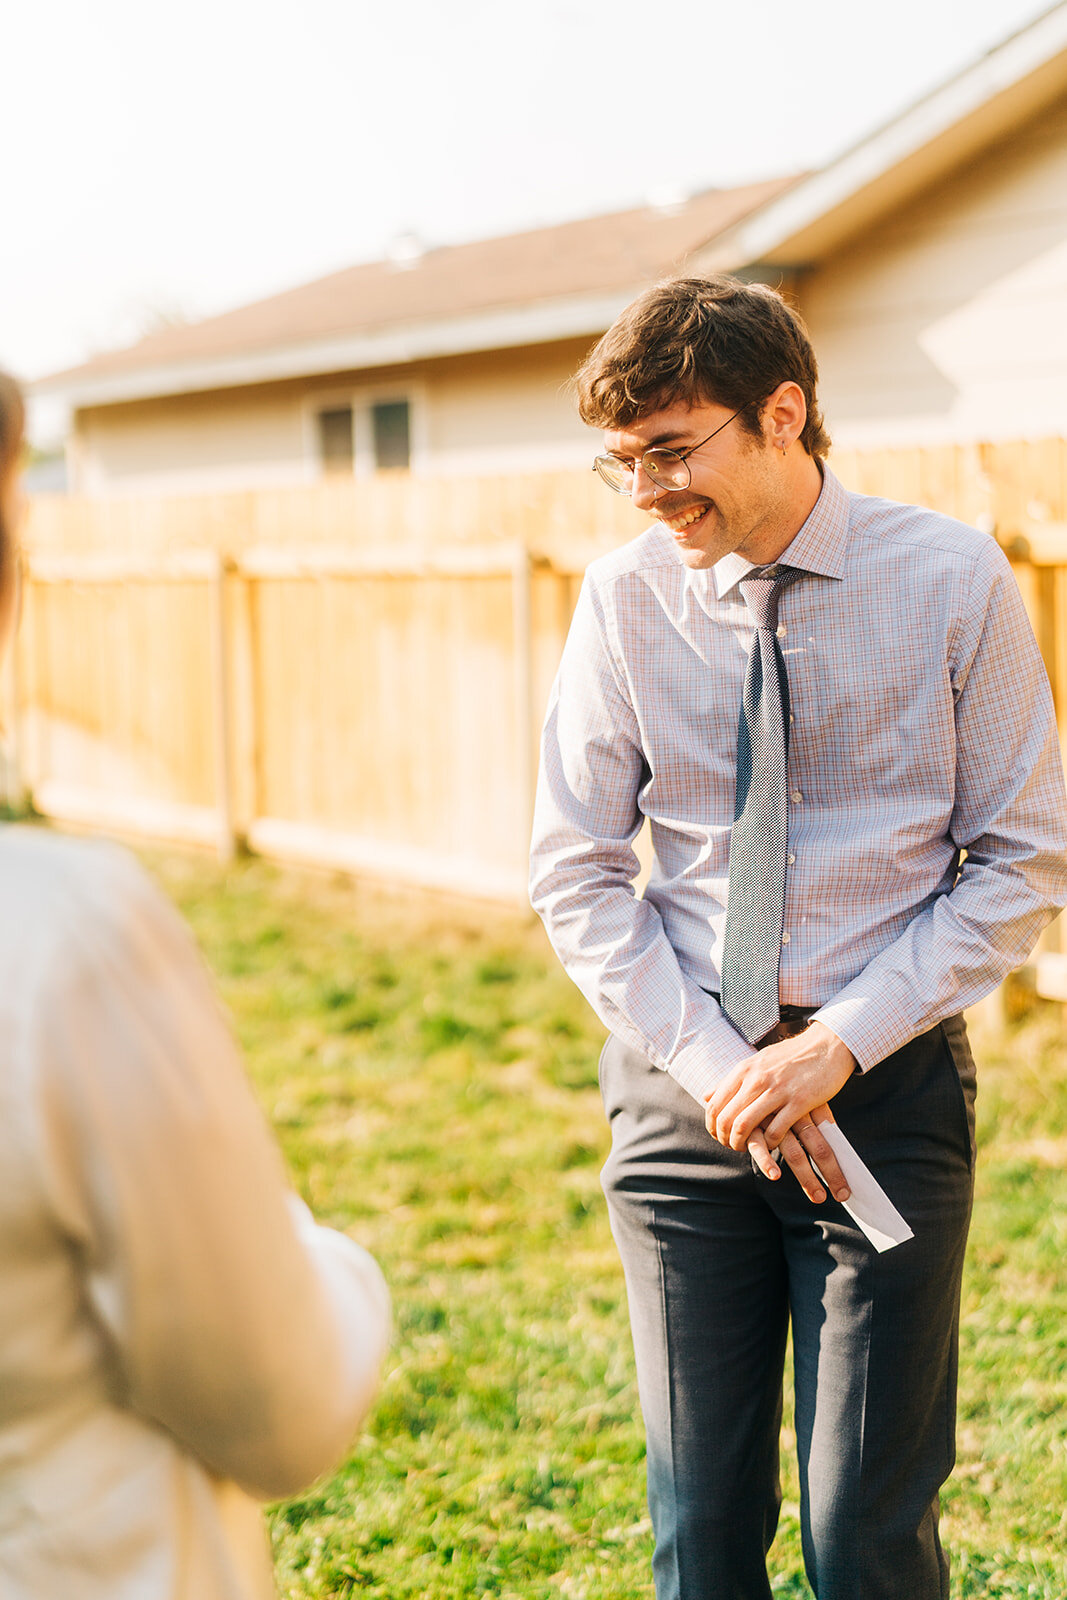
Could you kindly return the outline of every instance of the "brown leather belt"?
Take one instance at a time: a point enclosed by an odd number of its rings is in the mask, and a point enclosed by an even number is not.
[[[796,1036],[804,1031],[817,1008],[810,1008],[782,1005],[780,1009],[780,1020],[755,1044],[754,1048],[760,1050],[768,1046]]]
[[[759,1040],[753,1045],[753,1049],[760,1050],[770,1045],[795,1036],[804,1031],[808,1023],[818,1008],[809,1008],[784,1004],[780,1008],[780,1020]],[[717,1003],[721,1005],[721,998],[718,992],[707,991]]]

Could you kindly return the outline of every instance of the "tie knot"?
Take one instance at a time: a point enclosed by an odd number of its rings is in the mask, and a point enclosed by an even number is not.
[[[775,630],[778,623],[778,606],[780,597],[785,588],[799,575],[795,569],[775,567],[770,567],[741,580],[740,589],[757,628]]]

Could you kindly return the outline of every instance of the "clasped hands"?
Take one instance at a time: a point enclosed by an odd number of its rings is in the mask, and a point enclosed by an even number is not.
[[[777,1149],[810,1200],[819,1205],[827,1196],[812,1165],[814,1161],[837,1201],[847,1200],[851,1191],[819,1124],[834,1119],[828,1103],[852,1074],[857,1063],[848,1048],[823,1024],[813,1020],[802,1033],[763,1048],[740,1064],[705,1100],[707,1130],[720,1144],[739,1152],[747,1148],[760,1172],[775,1182],[782,1174],[773,1153]]]

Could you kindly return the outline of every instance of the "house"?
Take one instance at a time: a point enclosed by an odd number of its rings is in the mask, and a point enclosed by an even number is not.
[[[63,395],[74,411],[69,453],[71,486],[88,494],[223,490],[309,482],[322,476],[407,469],[419,474],[472,475],[539,471],[587,464],[590,434],[575,416],[567,384],[581,356],[617,313],[647,282],[682,265],[693,250],[787,187],[785,179],[699,195],[680,205],[645,208],[495,239],[423,252],[404,239],[390,260],[355,267],[221,316],[155,333],[130,349],[108,353],[36,385],[39,391]]]
[[[1067,434],[1067,0],[1061,2],[817,173],[698,195],[679,205],[645,208],[481,242],[423,252],[414,240],[401,241],[390,260],[357,267],[195,325],[171,328],[39,383],[38,390],[64,396],[74,411],[68,466],[72,488],[91,495],[234,489],[401,470],[432,476],[535,472],[585,466],[591,437],[575,416],[567,382],[586,348],[644,284],[671,271],[728,270],[787,288],[809,323],[820,358],[825,411],[837,444],[849,448]]]

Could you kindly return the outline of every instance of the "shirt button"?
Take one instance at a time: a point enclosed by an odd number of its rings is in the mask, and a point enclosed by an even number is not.
[[[787,946],[790,942],[791,935],[787,932],[782,934],[782,944]]]
[[[787,627],[784,623],[780,623],[776,628],[777,637],[782,638],[786,637],[787,633]]]
[[[793,790],[790,797],[793,803],[799,804],[802,800],[803,797],[801,791],[797,790]]]
[[[796,859],[795,854],[789,853],[787,857],[787,864],[791,865],[794,864]]]

